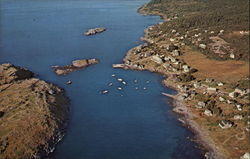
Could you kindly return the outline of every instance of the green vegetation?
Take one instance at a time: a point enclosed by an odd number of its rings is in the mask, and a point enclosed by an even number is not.
[[[139,10],[154,14],[162,14],[170,20],[162,25],[158,25],[158,29],[164,32],[169,34],[169,32],[173,29],[177,30],[181,35],[187,34],[187,38],[183,40],[186,44],[197,47],[203,53],[209,57],[215,59],[219,60],[223,60],[230,59],[230,54],[232,51],[235,56],[233,59],[238,60],[248,60],[249,56],[249,32],[240,33],[240,31],[249,31],[249,0],[153,0],[142,8]],[[212,36],[217,36],[223,39],[229,45],[223,45],[226,47],[220,47],[222,53],[216,53],[212,50],[211,45],[206,49],[202,49],[198,47],[198,44],[207,44],[205,45],[213,44],[213,41],[209,38]],[[200,34],[195,39],[194,34]],[[176,34],[170,33],[172,37]],[[222,29],[223,33],[219,34]]]

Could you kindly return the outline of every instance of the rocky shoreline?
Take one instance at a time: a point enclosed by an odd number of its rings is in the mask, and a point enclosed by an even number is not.
[[[0,111],[3,112],[0,118],[0,153],[1,159],[24,159],[43,158],[45,157],[54,150],[55,146],[62,138],[66,129],[69,111],[68,102],[68,98],[64,95],[64,90],[54,85],[38,79],[34,77],[34,73],[26,69],[9,64],[2,64],[0,67],[0,94],[1,98],[0,105]]]
[[[184,125],[185,126],[195,133],[196,142],[198,143],[207,150],[207,154],[204,154],[206,158],[213,159],[225,159],[224,154],[218,151],[215,145],[211,139],[207,134],[198,124],[191,120],[194,115],[192,112],[188,111],[188,109],[184,103],[184,99],[181,98],[186,94],[179,90],[176,84],[172,83],[170,84],[168,80],[164,80],[163,83],[166,87],[176,90],[178,92],[177,95],[166,95],[169,97],[174,100],[173,101],[173,111],[177,113],[182,115],[182,117],[180,120]],[[113,68],[119,68],[127,70],[128,69],[140,71],[146,70],[155,73],[155,72],[160,74],[171,78],[172,74],[167,74],[155,69],[152,67],[147,68],[147,66],[143,66],[138,68],[139,67],[134,65],[130,66],[129,66],[124,63],[125,64],[113,64]],[[123,62],[127,61],[127,58],[124,58]],[[130,50],[127,54],[127,55],[130,54]]]
[[[178,91],[178,94],[174,96],[172,95],[166,95],[174,100],[173,105],[173,110],[177,113],[183,115],[181,120],[185,126],[191,129],[195,134],[198,143],[208,151],[204,155],[205,158],[214,159],[224,159],[229,158],[227,153],[219,147],[221,145],[217,145],[210,136],[209,131],[195,121],[194,118],[200,118],[192,110],[188,104],[186,104],[186,101],[196,101],[193,99],[197,94],[195,89],[191,89],[183,85],[182,88],[182,83],[193,81],[195,79],[191,74],[197,71],[197,70],[188,66],[185,62],[178,59],[175,57],[181,55],[180,48],[184,46],[185,48],[185,44],[177,45],[173,45],[177,40],[171,39],[163,44],[157,45],[157,41],[154,41],[149,32],[153,30],[155,26],[151,26],[145,29],[144,37],[141,38],[145,43],[134,48],[128,51],[126,56],[123,60],[124,64],[113,64],[113,68],[118,68],[136,70],[143,71],[141,70],[146,70],[151,72],[155,72],[167,77],[163,82],[164,85]],[[159,15],[167,21],[172,19],[167,19],[163,14],[159,13],[148,13],[144,11],[142,6],[139,10],[140,13],[144,15]],[[171,55],[167,57],[157,53],[154,51],[159,51],[165,48]],[[207,93],[215,93],[217,89],[206,87]],[[200,84],[194,83],[195,88]],[[214,114],[208,113],[206,114],[210,116]],[[162,22],[156,25],[161,25],[164,23]],[[223,85],[220,81],[218,85]],[[181,69],[175,66],[181,66]],[[171,31],[176,33],[176,30]],[[170,60],[170,63],[166,62]],[[245,155],[249,153],[246,152]]]

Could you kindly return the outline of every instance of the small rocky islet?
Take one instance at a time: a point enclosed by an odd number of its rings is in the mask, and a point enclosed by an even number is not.
[[[86,36],[95,35],[99,33],[101,33],[107,30],[106,28],[100,27],[102,28],[98,28],[90,29],[83,34]]]
[[[74,60],[71,65],[61,66],[55,65],[57,66],[52,66],[52,69],[53,67],[55,73],[58,75],[66,75],[77,70],[79,70],[87,67],[91,65],[99,63],[99,60],[97,59],[80,59],[78,60]]]
[[[0,64],[0,98],[1,96],[0,105],[0,153],[1,159],[22,159],[43,158],[53,151],[55,145],[63,136],[66,124],[69,109],[68,104],[68,99],[64,94],[64,90],[52,84],[36,78],[34,77],[34,73],[26,69],[9,64]]]

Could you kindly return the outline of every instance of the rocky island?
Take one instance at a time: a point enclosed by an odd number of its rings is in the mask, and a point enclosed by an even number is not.
[[[99,60],[95,59],[79,59],[81,60],[76,60],[72,61],[72,64],[71,65],[61,66],[52,66],[52,67],[57,75],[66,75],[74,71],[82,69],[91,65],[99,63]]]
[[[1,159],[25,159],[42,158],[48,155],[48,153],[52,152],[56,143],[62,138],[64,132],[68,114],[68,101],[64,94],[63,90],[54,85],[38,79],[34,78],[34,74],[30,71],[20,67],[15,66],[11,64],[2,64],[0,67],[0,153]]]
[[[123,64],[114,64],[113,68],[120,68],[138,70],[146,70],[159,73],[167,78],[162,82],[167,86],[176,89],[179,93],[175,95],[168,94],[163,92],[162,94],[171,98],[174,100],[174,111],[183,114],[183,118],[179,120],[197,134],[197,141],[209,151],[205,154],[205,158],[214,159],[234,159],[238,158],[245,159],[250,159],[249,149],[250,145],[249,134],[250,129],[249,96],[250,91],[249,84],[249,17],[248,2],[243,0],[240,2],[231,0],[225,1],[221,0],[209,1],[205,2],[194,0],[187,1],[163,0],[153,0],[139,9],[139,13],[153,15],[160,15],[165,21],[145,29],[145,35],[141,39],[146,42],[128,51]],[[228,6],[222,9],[221,6]]]
[[[93,28],[95,29],[90,29],[83,34],[87,36],[98,34],[96,33],[101,33],[107,30],[105,29],[107,28]]]

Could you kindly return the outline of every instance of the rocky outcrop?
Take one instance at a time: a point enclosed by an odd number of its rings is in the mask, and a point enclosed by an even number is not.
[[[33,73],[25,69],[9,64],[2,64],[0,67],[0,98],[1,96],[0,105],[0,159],[23,159],[42,158],[52,151],[54,146],[59,141],[63,134],[68,113],[67,100],[63,90],[54,85],[33,77]]]
[[[10,83],[17,80],[21,80],[29,78],[31,78],[34,74],[30,71],[26,69],[18,67],[13,67],[13,65],[11,64],[4,64],[0,65],[0,84],[5,84]]]
[[[93,28],[95,29],[90,29],[83,34],[87,36],[98,34],[96,33],[100,33],[106,31],[106,28]]]
[[[61,66],[51,66],[53,67],[56,74],[59,75],[66,75],[72,72],[77,70],[82,69],[90,65],[96,64],[99,63],[99,60],[95,59],[82,59],[80,60],[76,60],[72,61],[72,64],[71,65]]]

